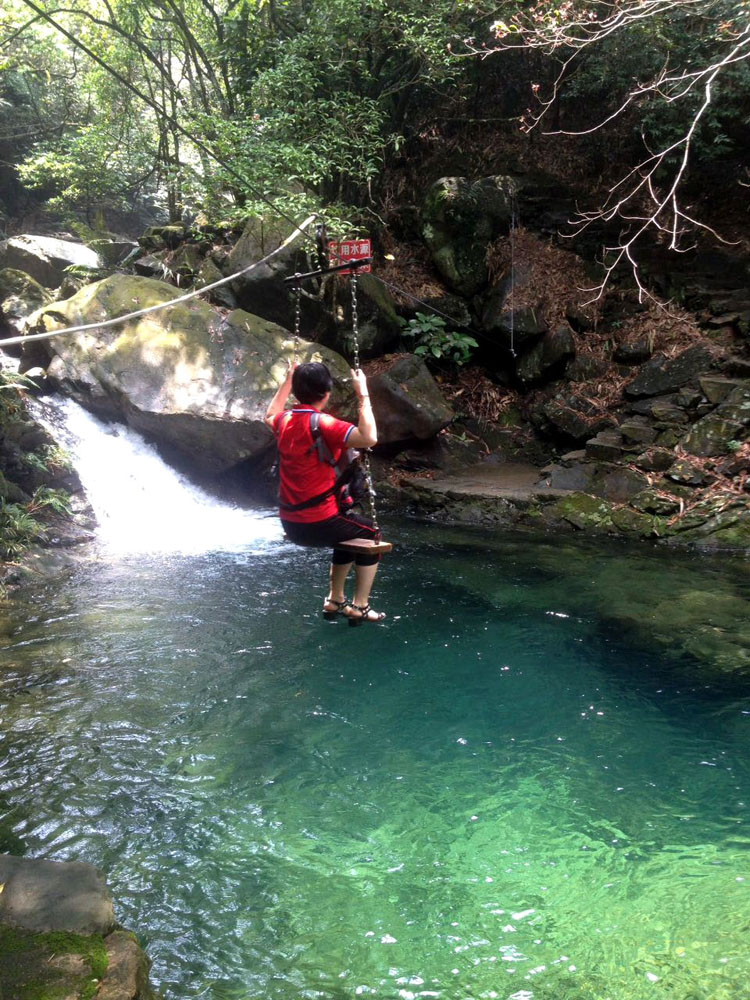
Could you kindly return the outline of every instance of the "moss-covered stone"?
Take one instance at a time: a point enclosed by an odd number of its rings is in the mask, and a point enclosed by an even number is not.
[[[30,496],[21,487],[9,480],[0,469],[0,499],[10,503],[25,503],[30,500]]]
[[[652,488],[648,488],[643,490],[630,501],[633,508],[644,513],[662,515],[669,515],[677,513],[680,509],[681,504],[678,498]]]
[[[675,523],[673,532],[682,543],[690,542],[708,548],[750,548],[750,506],[747,502],[739,501],[724,509],[720,508],[718,503],[707,501]]]
[[[49,294],[43,286],[28,274],[14,268],[2,268],[0,272],[0,331],[5,331],[7,335],[15,333],[20,327],[22,321],[49,300]]]
[[[0,925],[0,996],[5,1000],[91,1000],[107,971],[108,959],[104,938],[99,935],[82,935],[66,932],[36,933]]]
[[[172,256],[170,262],[171,270],[181,279],[180,284],[183,286],[192,281],[199,272],[203,261],[203,256],[197,244],[185,244],[177,249]]]
[[[207,257],[202,262],[194,284],[199,288],[213,284],[222,279],[223,275],[218,266],[211,258]],[[238,304],[235,297],[226,283],[207,293],[209,300],[220,306],[234,310]]]
[[[635,466],[644,471],[665,471],[670,468],[674,462],[676,457],[674,452],[665,448],[653,448],[640,455],[635,460]]]
[[[128,275],[115,275],[86,287],[70,300],[55,303],[40,312],[35,328],[46,330],[96,322],[160,304],[167,307],[116,326],[47,342],[57,354],[48,365],[49,376],[83,404],[106,417],[121,420],[209,472],[218,473],[266,451],[273,441],[263,419],[267,405],[285,376],[295,346],[287,329],[239,309],[226,316],[201,299],[168,306],[182,292],[160,281]],[[335,384],[333,403],[346,413],[354,412],[354,396],[345,381],[349,376],[349,366],[339,355],[321,346],[301,340],[297,361],[322,360],[331,369]]]
[[[612,511],[611,515],[612,523],[625,535],[637,535],[644,538],[653,537],[655,533],[655,519],[647,514],[635,510],[631,507],[621,507]]]
[[[422,235],[430,250],[435,265],[453,290],[468,297],[486,286],[488,275],[486,247],[510,221],[512,182],[508,177],[486,177],[474,183],[463,177],[447,177],[438,181],[429,189],[422,211]]]
[[[562,497],[550,506],[549,513],[566,521],[578,529],[596,532],[611,532],[614,528],[614,523],[612,518],[613,510],[612,505],[603,500],[584,493],[574,493],[568,496]]]
[[[722,522],[718,519],[715,523],[715,528],[708,534],[702,537],[702,548],[731,549],[744,549],[750,552],[750,512],[740,512],[734,519]]]
[[[714,410],[696,422],[682,441],[684,449],[694,455],[703,457],[727,454],[730,450],[730,442],[747,436],[747,429],[750,425],[750,383],[746,382],[732,388]]]
[[[625,393],[628,398],[648,397],[673,392],[710,371],[714,363],[713,355],[709,349],[700,345],[696,345],[688,348],[680,354],[671,359],[661,356],[648,362],[643,366],[634,380],[625,387]]]

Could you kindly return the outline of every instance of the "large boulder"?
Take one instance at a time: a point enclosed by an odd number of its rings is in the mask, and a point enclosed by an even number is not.
[[[421,231],[435,265],[451,289],[468,298],[484,288],[488,280],[487,246],[500,234],[509,230],[511,221],[514,184],[511,178],[503,176],[493,176],[473,182],[463,177],[446,177],[436,181],[429,190],[422,210]]]
[[[567,361],[575,356],[575,342],[573,334],[569,327],[562,325],[553,330],[548,330],[541,340],[536,343],[532,349],[519,360],[517,367],[517,375],[522,382],[529,383],[539,381],[551,374]]]
[[[240,308],[290,329],[294,322],[294,303],[290,288],[284,284],[284,278],[309,269],[297,243],[284,249],[269,261],[237,278],[228,285]],[[279,247],[288,234],[288,223],[270,223],[261,218],[250,218],[242,234],[229,255],[223,267],[225,275],[236,273],[257,262]],[[310,299],[305,297],[305,329],[309,329]],[[316,320],[319,309],[313,308]]]
[[[731,451],[734,442],[747,440],[750,423],[750,380],[743,385],[736,385],[711,413],[704,416],[695,423],[681,442],[684,449],[692,455],[703,457],[724,455]]]
[[[396,348],[402,336],[402,324],[396,309],[395,301],[387,288],[373,273],[361,273],[357,280],[358,345],[361,358],[366,359],[381,355]],[[351,289],[349,283],[344,284],[343,279],[335,279],[335,284],[327,295],[327,304],[335,320],[329,324],[318,324],[322,328],[318,338],[339,353],[350,358],[354,358],[353,313]]]
[[[262,456],[273,440],[263,420],[266,407],[285,376],[288,362],[292,360],[293,346],[289,331],[240,309],[225,316],[201,299],[169,306],[168,302],[182,294],[171,285],[152,279],[117,274],[81,289],[72,299],[50,305],[38,314],[35,330],[51,330],[111,318],[154,305],[166,304],[166,308],[116,326],[44,342],[54,354],[48,368],[49,377],[86,407],[106,418],[122,420],[186,462],[212,474],[220,474],[243,462]],[[349,377],[348,364],[332,351],[301,340],[298,361],[321,360],[330,367],[336,384],[333,402],[343,417],[353,414],[354,396],[344,380]]]
[[[99,269],[102,265],[102,260],[95,251],[84,245],[65,240],[41,236],[23,235],[0,242],[0,268],[10,268],[25,272],[46,288],[58,288],[65,277],[65,267],[74,266],[90,269]]]
[[[509,282],[505,281],[494,288],[487,297],[481,317],[481,327],[491,340],[508,350],[521,351],[536,343],[547,330],[547,325],[540,307],[523,306],[511,309],[508,302],[512,300],[512,290]],[[515,287],[524,287],[517,283]]]
[[[101,259],[105,267],[115,268],[124,262],[126,258],[131,257],[138,248],[138,244],[133,241],[122,239],[102,239],[90,240],[88,245]]]
[[[377,422],[379,444],[430,439],[452,421],[454,414],[443,398],[437,385],[422,360],[412,355],[401,355],[385,370],[368,377],[368,385]]]
[[[0,336],[15,336],[19,334],[25,319],[48,301],[49,295],[39,282],[22,271],[11,268],[3,268],[0,272]]]
[[[79,934],[108,934],[116,925],[111,898],[102,873],[91,865],[81,862],[61,863],[47,860],[29,859],[5,854],[0,856],[0,883],[5,888],[0,898],[0,924],[41,932],[60,931]]]
[[[661,356],[653,359],[644,365],[634,380],[625,387],[625,394],[628,398],[649,397],[672,392],[690,383],[697,382],[698,377],[708,373],[715,364],[714,356],[709,349],[701,345],[696,345],[687,349],[672,359]]]

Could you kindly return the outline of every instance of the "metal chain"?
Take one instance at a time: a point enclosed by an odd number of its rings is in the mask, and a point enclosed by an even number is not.
[[[357,273],[355,269],[350,276],[352,304],[352,326],[353,358],[355,371],[360,369],[359,342],[357,291]],[[370,448],[362,450],[364,471],[370,511],[370,516],[372,520],[374,529],[379,532],[375,502],[376,494],[373,481],[370,459]]]
[[[354,370],[360,369],[359,346],[358,321],[357,292],[357,275],[356,270],[351,273],[350,283],[351,287],[352,309],[352,330],[353,348]]]
[[[368,493],[368,497],[371,519],[373,523],[373,527],[378,533],[380,530],[377,519],[376,504],[375,506],[376,493],[373,482],[370,461],[370,448],[364,450],[363,455],[363,461],[365,476],[365,480]]]
[[[511,191],[511,216],[510,239],[510,315],[510,351],[511,357],[515,359],[517,355],[515,348],[515,286],[516,282],[515,265],[515,240],[517,224],[517,205],[515,191]]]
[[[301,284],[299,281],[295,287],[295,314],[294,327],[293,350],[293,364],[296,365],[298,360],[298,356],[301,321]]]

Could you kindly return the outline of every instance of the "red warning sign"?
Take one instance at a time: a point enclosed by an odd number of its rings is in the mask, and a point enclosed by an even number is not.
[[[329,260],[331,266],[341,265],[351,261],[372,257],[371,239],[358,239],[339,242],[330,241],[328,244]],[[356,268],[357,273],[371,272],[371,266],[367,264]],[[352,274],[352,269],[346,269],[339,272],[341,274]]]

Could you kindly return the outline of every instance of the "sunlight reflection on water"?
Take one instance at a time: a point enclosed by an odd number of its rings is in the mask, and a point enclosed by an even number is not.
[[[747,689],[686,681],[687,665],[613,621],[619,593],[634,601],[628,566],[649,592],[647,568],[626,553],[479,536],[402,526],[396,551],[382,566],[376,593],[391,615],[382,627],[352,629],[318,616],[327,576],[327,555],[270,543],[266,550],[108,558],[82,567],[69,581],[22,594],[4,625],[0,682],[0,847],[16,853],[93,862],[107,873],[120,921],[139,932],[154,962],[153,981],[172,1000],[206,995],[216,1000],[429,996],[449,1000],[651,1000],[655,997],[748,1000],[750,739]],[[694,567],[690,593],[728,591],[734,582],[708,566]],[[665,594],[684,586],[684,564],[664,559],[654,571]]]

